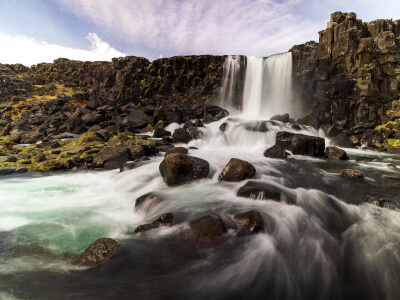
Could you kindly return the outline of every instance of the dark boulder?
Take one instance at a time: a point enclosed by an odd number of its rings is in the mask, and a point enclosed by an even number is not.
[[[271,120],[274,120],[286,123],[288,123],[290,118],[289,115],[290,114],[285,113],[287,114],[280,115],[276,115],[272,117],[271,116]]]
[[[165,136],[171,136],[171,132],[163,129],[161,128],[157,128],[154,130],[153,137],[156,138],[161,138]]]
[[[99,265],[108,261],[119,254],[120,250],[120,245],[114,240],[110,238],[100,238],[94,242],[85,250],[83,254],[81,254],[78,261],[75,261],[81,264],[91,266]]]
[[[195,180],[204,178],[208,175],[210,167],[208,162],[202,159],[196,157],[192,157],[185,154],[178,153],[174,153],[165,157],[161,163],[159,169],[164,181],[167,185],[176,185],[186,183]]]
[[[214,247],[221,243],[225,234],[227,230],[223,222],[219,216],[215,215],[207,215],[199,218],[191,222],[189,228],[181,233],[177,238],[178,246],[188,249],[199,248]]]
[[[240,225],[243,234],[247,235],[255,233],[262,232],[264,229],[264,221],[262,217],[259,212],[253,210],[251,211],[245,212],[234,216],[234,220]]]
[[[130,152],[128,148],[124,146],[119,146],[121,147],[106,147],[102,148],[98,154],[96,155],[93,163],[95,167],[103,167],[107,169],[112,169],[119,168],[130,159]]]
[[[361,172],[358,171],[353,169],[347,169],[349,170],[345,170],[341,172],[340,171],[340,176],[345,178],[354,179],[360,179],[364,177]]]
[[[399,208],[399,204],[395,202],[379,196],[367,196],[363,198],[363,202],[366,202],[375,205],[379,207],[391,209],[395,209]]]
[[[167,213],[160,216],[160,217],[151,223],[138,226],[135,230],[134,233],[142,233],[153,229],[158,228],[162,226],[170,226],[174,223],[175,219],[175,218],[174,214],[170,213]]]
[[[285,150],[285,149],[278,145],[275,145],[265,150],[264,155],[265,157],[274,158],[285,158],[287,157],[287,153]]]
[[[237,196],[250,198],[257,199],[273,200],[278,201],[280,200],[281,194],[280,192],[270,188],[268,185],[262,182],[256,181],[249,181],[237,191]]]
[[[191,141],[192,139],[192,138],[187,130],[183,128],[180,128],[175,130],[172,136],[172,139],[173,143],[187,143]]]
[[[328,147],[327,146],[325,155],[327,159],[342,160],[348,160],[349,158],[344,150],[341,149],[336,147]]]
[[[135,204],[135,211],[142,211],[146,212],[150,211],[153,207],[160,203],[164,201],[165,199],[161,194],[153,192],[152,192],[145,194],[136,199]]]
[[[340,133],[333,138],[331,140],[331,145],[339,147],[349,148],[353,148],[354,146],[354,144],[348,136],[344,133]]]
[[[280,146],[285,149],[291,151],[295,155],[306,155],[319,157],[323,157],[325,153],[325,139],[318,137],[292,133],[283,131],[276,134],[276,145]]]
[[[188,149],[183,147],[175,147],[171,148],[168,148],[170,149],[166,150],[165,156],[167,156],[174,153],[188,154]]]
[[[229,123],[225,122],[221,124],[219,128],[221,132],[225,132],[227,128],[228,124]]]
[[[253,165],[245,161],[239,159],[233,158],[232,158],[222,171],[218,178],[220,180],[232,182],[235,182],[244,180],[252,178],[255,174],[256,170]]]

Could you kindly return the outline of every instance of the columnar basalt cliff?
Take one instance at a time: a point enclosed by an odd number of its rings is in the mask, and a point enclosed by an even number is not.
[[[344,130],[353,136],[355,142],[365,140],[366,136],[360,136],[368,130],[377,128],[375,132],[369,132],[368,136],[375,135],[377,140],[369,146],[379,147],[378,144],[385,143],[384,139],[400,137],[397,131],[399,126],[395,121],[400,117],[400,113],[398,109],[400,96],[400,21],[381,20],[365,23],[357,19],[355,13],[348,13],[336,12],[331,15],[331,19],[326,29],[320,32],[319,44],[312,43],[296,46],[291,49],[296,63],[294,69],[297,86],[301,88],[303,100],[312,104],[310,119],[315,118],[320,126],[326,124],[325,129],[332,135]],[[390,148],[390,143],[385,146]]]

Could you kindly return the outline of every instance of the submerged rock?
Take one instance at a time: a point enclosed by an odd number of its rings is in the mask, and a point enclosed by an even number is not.
[[[326,150],[326,155],[325,153],[326,158],[330,159],[339,160],[348,160],[349,158],[344,150],[341,149],[336,147],[327,147]]]
[[[242,230],[245,235],[247,235],[263,231],[264,229],[264,221],[262,217],[258,211],[253,210],[251,211],[245,212],[234,216],[234,220],[242,227]]]
[[[117,256],[120,251],[120,245],[114,240],[110,238],[100,238],[94,242],[80,255],[79,259],[74,262],[81,264],[91,266],[102,264],[108,261],[114,257]]]
[[[167,213],[160,216],[160,217],[151,223],[138,226],[135,230],[134,233],[141,233],[157,228],[161,226],[171,226],[174,222],[175,218],[174,214],[170,213]]]
[[[367,196],[363,198],[363,202],[366,202],[375,205],[379,207],[391,209],[395,209],[399,208],[399,204],[398,204],[395,202],[379,196]]]
[[[283,131],[276,134],[276,145],[277,145],[285,149],[291,151],[295,155],[306,155],[310,156],[323,157],[325,153],[325,139],[318,137],[292,133],[290,132]]]
[[[151,160],[149,157],[145,156],[142,157],[137,159],[136,159],[132,162],[128,162],[123,164],[120,168],[120,172],[121,172],[134,169],[142,165]]]
[[[346,178],[352,179],[356,179],[363,178],[364,177],[361,172],[358,171],[353,169],[348,169],[350,170],[345,170],[341,172],[340,171],[340,176]]]
[[[202,159],[196,157],[192,157],[185,154],[178,153],[174,153],[165,157],[161,163],[159,169],[164,181],[167,185],[176,185],[186,183],[195,180],[204,178],[208,175],[210,168],[209,163]]]
[[[153,192],[152,192],[145,194],[136,199],[135,204],[135,211],[141,210],[145,212],[148,212],[152,208],[158,204],[164,201],[165,199],[161,194]]]
[[[218,178],[220,180],[231,182],[235,182],[240,181],[251,178],[255,175],[256,171],[255,167],[252,164],[242,160],[234,158],[232,158],[222,171]]]
[[[275,145],[265,150],[264,155],[265,157],[276,158],[285,158],[287,157],[287,153],[285,150],[285,149],[278,145]]]
[[[237,196],[249,198],[258,199],[272,200],[279,201],[281,196],[280,192],[270,188],[268,185],[262,182],[254,181],[249,181],[237,191]]]

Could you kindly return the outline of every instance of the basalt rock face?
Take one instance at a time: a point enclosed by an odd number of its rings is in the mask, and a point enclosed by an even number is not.
[[[369,128],[374,128],[380,124],[384,124],[398,117],[395,112],[399,110],[400,88],[400,21],[384,20],[378,20],[367,23],[357,19],[355,13],[348,13],[336,12],[331,15],[331,19],[326,29],[319,32],[320,36],[318,44],[313,42],[295,46],[291,50],[293,55],[295,80],[296,86],[301,89],[301,96],[303,101],[311,105],[310,115],[316,119],[319,125],[331,124],[339,131],[346,130],[352,135],[360,135]]]
[[[181,56],[159,59],[151,62],[144,58],[131,56],[113,59],[112,62],[85,62],[69,60],[64,58],[57,59],[52,63],[42,63],[28,68],[21,65],[0,65],[1,84],[0,89],[0,102],[11,100],[12,97],[20,95],[25,96],[34,89],[33,85],[48,86],[52,84],[62,84],[63,86],[81,90],[86,98],[92,95],[98,99],[112,101],[121,104],[131,103],[152,106],[163,104],[188,102],[187,104],[208,102],[214,100],[219,91],[223,64],[225,57],[221,56],[201,55],[203,56]],[[18,74],[24,74],[24,77],[18,77]]]

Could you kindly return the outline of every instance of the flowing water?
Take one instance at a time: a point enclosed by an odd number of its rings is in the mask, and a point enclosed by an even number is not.
[[[262,57],[249,56],[243,59],[237,56],[228,56],[224,64],[223,81],[221,93],[221,105],[230,108],[236,108],[242,110],[242,115],[253,118],[259,118],[268,119],[275,115],[280,114],[288,113],[295,118],[302,116],[303,109],[296,99],[293,93],[292,82],[293,73],[292,60],[292,53],[288,52],[271,56],[266,58]],[[240,70],[241,66],[245,69],[245,78],[244,83],[239,80],[241,74]],[[244,85],[242,92],[240,85]],[[242,95],[238,95],[241,91]]]
[[[3,176],[0,180],[0,299],[292,299],[397,299],[400,294],[400,211],[376,207],[361,200],[368,195],[379,195],[400,203],[400,186],[389,176],[400,175],[397,168],[389,167],[388,163],[400,160],[399,156],[347,148],[350,161],[335,161],[302,156],[290,156],[284,160],[263,157],[263,151],[275,143],[275,133],[282,130],[293,131],[291,125],[265,119],[241,117],[229,117],[203,127],[203,138],[189,142],[189,154],[207,160],[210,164],[210,173],[205,179],[174,187],[166,186],[159,172],[159,165],[163,158],[163,153],[151,158],[148,163],[130,171],[86,171],[45,174],[32,173]],[[175,238],[194,219],[212,213],[218,214],[226,224],[233,224],[233,215],[255,209],[259,211],[265,222],[264,232],[245,237],[237,237],[234,229],[228,230],[226,242],[219,247],[207,249],[200,253],[183,253],[177,247]],[[254,180],[262,181],[283,193],[281,202],[250,199],[236,196],[236,192],[246,181],[235,183],[218,181],[218,175],[231,158],[243,159],[253,164],[257,171]],[[92,270],[71,264],[72,259],[86,249],[92,242],[101,237],[113,238],[123,245],[124,252],[110,263]],[[177,225],[153,230],[145,234],[132,234],[137,225],[151,222],[167,211],[177,215]],[[134,210],[135,198],[152,191],[162,193],[168,200],[158,204],[146,212]],[[355,167],[364,174],[365,179],[352,181],[338,176],[339,171]],[[316,130],[302,125],[299,134],[318,135]],[[226,122],[226,132],[221,132],[219,127]],[[169,128],[178,128],[178,124],[172,124]],[[253,59],[248,58],[248,67]]]

